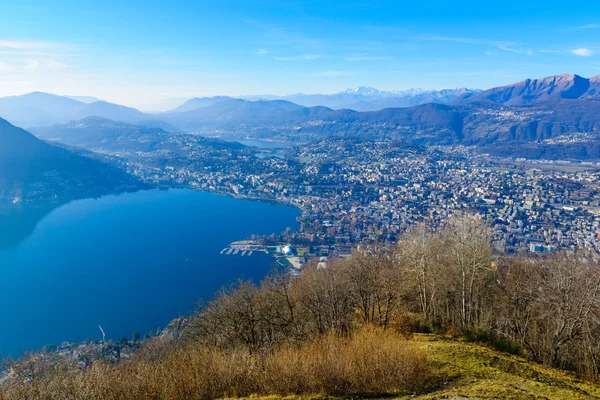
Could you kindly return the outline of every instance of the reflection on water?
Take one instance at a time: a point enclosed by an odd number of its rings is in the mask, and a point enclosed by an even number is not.
[[[0,206],[0,250],[12,248],[17,246],[24,240],[32,234],[40,221],[54,210],[62,204],[29,205],[17,204],[5,204]]]
[[[240,140],[234,140],[244,145],[251,147],[255,147],[265,149],[283,149],[292,147],[291,143],[280,142],[263,140],[255,139],[244,139]]]
[[[40,207],[6,206],[0,213],[0,305],[0,357],[67,341],[81,341],[89,337],[98,338],[98,324],[102,325],[109,338],[130,337],[135,332],[144,333],[165,325],[180,314],[189,312],[198,299],[208,300],[223,285],[241,279],[259,280],[269,271],[273,258],[262,253],[246,256],[222,255],[221,251],[232,241],[250,238],[251,234],[266,235],[283,231],[288,227],[296,228],[299,209],[184,189],[163,191],[156,190],[108,196]]]
[[[256,157],[262,159],[270,157],[280,158],[281,159],[285,159],[285,155],[281,153],[277,152],[262,152],[254,154]]]

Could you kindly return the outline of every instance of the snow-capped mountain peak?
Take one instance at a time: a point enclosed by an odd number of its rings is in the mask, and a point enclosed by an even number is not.
[[[377,89],[369,86],[358,86],[360,87],[356,87],[348,89],[341,93],[368,96],[373,96],[380,95],[381,92]]]

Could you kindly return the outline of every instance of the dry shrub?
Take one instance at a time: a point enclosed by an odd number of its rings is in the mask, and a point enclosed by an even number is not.
[[[322,393],[335,395],[353,393],[394,393],[404,391],[414,392],[424,388],[431,378],[432,367],[424,353],[396,334],[389,331],[366,328],[349,338],[341,338],[333,334],[326,335],[311,343],[298,348],[287,347],[267,356],[263,363],[266,376],[263,392],[283,395],[292,394]]]
[[[366,329],[348,337],[328,334],[299,347],[286,346],[261,355],[250,354],[247,349],[225,350],[194,345],[179,347],[161,360],[150,362],[140,359],[114,366],[98,362],[82,372],[75,374],[52,374],[34,387],[21,383],[0,394],[0,399],[42,399],[48,400],[89,399],[131,400],[136,399],[197,399],[248,396],[254,394],[264,395],[317,394],[379,393],[414,392],[423,389],[432,378],[432,366],[422,350],[416,348],[396,333],[373,329]]]

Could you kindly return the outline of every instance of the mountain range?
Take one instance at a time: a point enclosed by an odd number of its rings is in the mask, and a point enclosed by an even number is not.
[[[198,135],[180,134],[167,132],[162,129],[130,124],[99,117],[88,117],[80,120],[44,127],[31,127],[31,132],[40,139],[93,151],[112,152],[138,152],[167,151],[174,155],[180,153],[184,141],[188,144],[192,142],[197,145],[202,145],[217,148],[241,148],[246,147],[236,142],[228,142],[216,139],[208,138]]]
[[[600,105],[599,76],[588,79],[579,76],[564,74],[545,78],[525,80],[514,84],[478,92],[465,92],[447,104],[430,103],[404,108],[391,108],[368,112],[359,112],[347,109],[335,110],[324,106],[306,107],[280,100],[262,101],[232,100],[213,101],[210,105],[184,112],[161,114],[167,122],[186,130],[208,135],[246,136],[295,142],[311,140],[329,136],[360,136],[373,139],[390,138],[398,139],[411,143],[429,145],[447,145],[458,144],[478,146],[488,152],[499,155],[518,155],[533,158],[560,158],[593,159],[600,158]],[[574,134],[579,135],[577,140],[570,139]]]
[[[418,89],[412,89],[405,91],[381,91],[368,87],[359,87],[335,94],[326,95],[318,94],[311,95],[299,94],[287,96],[250,96],[242,98],[223,96],[192,98],[171,111],[154,114],[144,113],[134,108],[107,102],[88,96],[61,96],[40,92],[34,92],[23,95],[0,98],[0,116],[18,126],[25,128],[54,125],[93,116],[150,127],[160,128],[169,132],[175,132],[183,128],[170,125],[164,121],[172,119],[172,114],[187,112],[211,106],[218,103],[233,104],[232,100],[244,100],[252,102],[259,102],[264,105],[271,101],[280,101],[292,102],[303,107],[324,106],[334,109],[352,109],[358,111],[371,111],[394,107],[408,107],[431,102],[448,103],[463,95],[476,93],[479,91],[466,89],[456,89],[436,91],[426,91]],[[256,111],[261,107],[253,107]]]
[[[30,133],[9,123],[5,119],[0,119],[0,201],[42,200],[55,201],[86,196],[96,196],[110,192],[121,186],[135,184],[135,180],[119,168],[94,158],[69,149],[51,145],[37,138]]]
[[[412,89],[401,91],[382,91],[368,86],[354,87],[335,94],[307,94],[299,93],[285,96],[265,95],[243,96],[237,98],[249,101],[266,101],[281,100],[291,102],[306,107],[324,106],[333,109],[350,109],[356,111],[375,111],[387,108],[404,108],[429,103],[449,103],[462,96],[479,93],[481,90],[464,88],[435,90]],[[193,110],[198,108],[210,106],[216,103],[234,99],[228,96],[216,96],[214,97],[200,97],[192,98],[169,112],[184,112]]]
[[[466,93],[458,98],[455,102],[459,104],[478,103],[486,103],[501,104],[507,106],[521,106],[536,105],[556,102],[562,100],[573,100],[600,99],[600,75],[588,79],[575,75],[563,74],[539,79],[529,79],[513,84],[475,93]]]
[[[323,106],[334,109],[349,109],[357,111],[375,111],[387,108],[404,108],[429,103],[450,103],[462,95],[479,93],[481,90],[464,88],[452,89],[434,90],[412,89],[401,91],[382,91],[368,86],[354,87],[335,94],[304,94],[300,93],[286,96],[253,96],[243,97],[247,100],[286,100],[306,107]]]
[[[518,154],[519,144],[535,144],[534,148],[550,148],[537,155],[546,156],[556,150],[555,154],[567,157],[600,158],[596,145],[600,126],[600,76],[588,79],[575,75],[563,74],[539,79],[529,79],[509,85],[482,91],[458,89],[450,97],[410,107],[398,107],[364,112],[348,109],[337,109],[320,105],[309,107],[285,100],[257,100],[237,99],[224,96],[191,99],[174,110],[157,114],[146,114],[134,109],[100,101],[87,104],[68,98],[40,93],[0,99],[0,117],[8,113],[14,119],[33,119],[40,125],[58,126],[52,129],[36,126],[31,130],[45,138],[50,138],[60,131],[67,144],[89,146],[94,143],[82,143],[83,137],[96,142],[103,137],[108,141],[117,139],[128,129],[131,140],[131,133],[140,127],[167,132],[198,133],[209,137],[240,138],[249,137],[281,140],[295,143],[331,136],[360,136],[373,139],[392,138],[416,144],[433,145],[463,144],[479,146],[489,152],[506,155]],[[346,91],[338,96],[385,99],[409,98],[417,102],[420,96],[433,96],[432,92],[417,90],[405,92],[383,92],[372,88],[364,87]],[[88,126],[90,116],[131,124],[129,128],[119,127],[117,131],[104,120],[101,130],[95,122],[93,130],[73,129],[83,119]],[[569,135],[580,134],[580,140],[570,142]],[[537,153],[528,150],[528,155]]]
[[[39,92],[33,92],[25,95],[0,98],[0,116],[15,125],[25,128],[36,126],[44,126],[76,120],[91,116],[95,116],[132,123],[142,124],[146,126],[162,128],[171,131],[176,131],[177,129],[159,120],[153,114],[145,114],[137,109],[103,101],[82,102],[69,97]]]

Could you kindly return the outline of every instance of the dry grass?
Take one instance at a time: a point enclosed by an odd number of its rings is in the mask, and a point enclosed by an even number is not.
[[[370,393],[374,397],[397,393],[397,399],[418,399],[429,400],[445,398],[454,399],[600,399],[600,386],[580,380],[564,372],[537,364],[520,357],[498,352],[485,346],[433,335],[415,335],[409,340],[390,332],[364,330],[349,338],[326,336],[298,348],[285,347],[260,356],[251,355],[246,351],[223,351],[197,346],[180,347],[161,360],[125,363],[116,367],[97,363],[83,373],[58,371],[32,385],[19,385],[0,393],[0,399],[94,400],[99,399],[119,400],[140,399],[202,399],[225,397],[246,397],[272,400],[281,398],[296,399],[328,399],[332,396],[355,397],[360,393]]]
[[[336,395],[356,393],[382,394],[416,392],[423,389],[431,382],[432,366],[424,352],[397,334],[378,330],[366,329],[347,338],[331,335],[327,335],[299,347],[282,347],[266,354],[254,355],[245,350],[224,351],[203,346],[191,345],[174,349],[163,359],[156,361],[138,361],[121,364],[115,367],[100,363],[96,363],[83,372],[69,373],[58,371],[32,384],[14,386],[0,395],[1,399],[59,400],[94,399],[126,400],[131,399],[200,399],[262,395],[304,395],[319,394]]]
[[[286,348],[265,359],[265,369],[268,373],[265,383],[266,393],[282,394],[299,393],[322,393],[331,394],[412,392],[422,390],[431,378],[431,365],[423,352],[395,334],[372,330],[367,330],[360,333],[349,339],[342,339],[329,335],[300,349]]]
[[[578,379],[571,374],[532,362],[522,357],[496,351],[486,346],[433,335],[415,335],[410,342],[426,350],[432,362],[438,367],[439,387],[430,393],[410,398],[426,400],[443,399],[511,399],[515,400],[538,399],[553,400],[576,399],[600,399],[600,386],[588,381]]]
[[[600,386],[588,381],[581,380],[565,372],[528,361],[524,358],[496,351],[486,346],[434,335],[416,334],[410,341],[411,346],[416,346],[427,352],[430,360],[436,367],[436,387],[431,387],[427,393],[394,396],[393,400],[438,400],[442,399],[465,400],[500,399],[505,400],[569,400],[600,399]],[[273,395],[259,400],[276,400]],[[308,400],[308,398],[297,396],[294,400]],[[324,400],[331,399],[326,396],[312,398]]]

